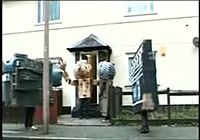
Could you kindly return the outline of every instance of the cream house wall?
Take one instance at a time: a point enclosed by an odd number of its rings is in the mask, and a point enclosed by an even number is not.
[[[156,9],[156,15],[125,17],[125,1],[114,1],[104,2],[93,1],[88,2],[84,1],[61,1],[61,20],[52,24],[50,22],[50,40],[49,44],[50,50],[49,55],[52,57],[62,56],[67,62],[67,69],[72,77],[73,76],[71,67],[74,65],[74,56],[65,49],[69,47],[88,36],[92,33],[98,37],[104,42],[111,46],[113,51],[110,60],[116,64],[117,74],[114,80],[114,85],[122,87],[124,91],[131,91],[124,86],[130,85],[128,78],[128,57],[126,53],[134,52],[139,46],[143,39],[152,39],[153,46],[153,50],[158,52],[156,54],[157,78],[158,84],[160,85],[159,90],[169,87],[172,89],[183,90],[198,90],[199,78],[198,72],[199,68],[198,54],[198,48],[194,47],[192,43],[192,38],[198,35],[199,27],[198,6],[197,1],[156,1],[155,5]],[[3,61],[8,60],[16,52],[26,53],[31,58],[43,57],[44,36],[43,32],[44,28],[43,24],[37,24],[36,1],[16,1],[12,2],[3,2]],[[74,92],[75,88],[64,83],[63,88],[64,93],[63,104],[65,106],[74,106]],[[166,57],[161,57],[159,50],[162,46],[166,47]],[[129,104],[131,97],[124,97],[123,104]],[[192,97],[191,102],[198,103],[197,99]],[[160,100],[166,98],[160,96]]]
[[[51,28],[55,28],[83,26],[89,25],[106,24],[120,22],[125,22],[147,20],[159,19],[170,18],[175,18],[193,16],[198,16],[199,7],[198,6],[198,1],[155,1],[155,13],[157,14],[145,16],[140,16],[124,17],[126,14],[125,9],[126,11],[126,1],[67,1],[61,1],[60,9],[62,14],[60,14],[61,18],[60,22],[55,22],[58,24],[51,25]],[[42,30],[44,26],[38,26],[42,24],[37,24],[37,1],[14,1],[8,2],[3,1],[3,22],[8,28],[4,28],[3,31],[4,33],[8,33],[28,31],[33,31]]]

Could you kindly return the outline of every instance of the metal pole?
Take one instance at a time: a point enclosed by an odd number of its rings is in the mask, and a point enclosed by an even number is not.
[[[167,88],[167,100],[168,112],[167,111],[168,117],[168,124],[171,125],[171,109],[170,96],[170,88]]]
[[[44,130],[47,135],[49,131],[49,22],[48,24],[49,16],[49,1],[47,1],[45,0],[44,3],[45,20],[45,24],[44,41],[44,55],[43,72],[43,118]]]

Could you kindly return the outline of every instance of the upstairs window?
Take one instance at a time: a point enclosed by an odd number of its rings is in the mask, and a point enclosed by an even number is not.
[[[154,6],[154,1],[152,0],[148,1],[128,1],[128,4],[126,14],[129,15],[142,15],[155,13]]]
[[[49,21],[60,20],[60,1],[49,1]],[[38,23],[44,22],[45,19],[43,18],[45,18],[44,13],[45,15],[44,10],[44,1],[38,1],[37,7],[38,11],[38,17],[37,19]]]

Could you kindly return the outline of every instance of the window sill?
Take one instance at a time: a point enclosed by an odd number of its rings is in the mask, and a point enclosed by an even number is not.
[[[132,88],[132,85],[126,85],[123,87],[128,88]]]
[[[124,88],[129,88],[127,89],[131,88],[132,90],[132,85],[125,85]],[[160,84],[157,84],[157,87],[160,87]]]
[[[57,21],[49,21],[49,25],[62,24],[63,22],[59,20],[55,20]],[[40,22],[42,23],[37,23],[33,26],[44,26],[45,24],[45,22]]]
[[[134,14],[128,13],[125,15],[123,16],[126,17],[130,17],[143,16],[153,15],[157,15],[158,14],[154,12],[152,13],[148,13],[138,14]]]

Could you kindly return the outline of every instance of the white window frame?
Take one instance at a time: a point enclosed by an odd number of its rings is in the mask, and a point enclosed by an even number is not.
[[[39,25],[42,24],[42,25],[46,22],[44,21],[43,20],[44,14],[41,13],[44,13],[44,1],[37,1],[36,4],[36,9],[37,13],[36,11],[37,14],[36,21],[37,24],[35,25]],[[54,20],[50,20],[49,18],[49,22],[50,24],[53,23],[60,23],[61,21],[60,22],[61,16],[61,3],[58,5],[60,5],[59,8],[59,19]],[[38,2],[40,2],[40,13],[38,13],[39,12],[38,7]],[[39,16],[38,18],[39,15],[40,14],[40,21],[38,21],[39,19],[38,20]]]
[[[152,15],[157,14],[155,10],[155,1],[153,0],[150,0],[146,1],[127,1],[127,5],[126,10],[125,17],[132,16],[139,16]],[[130,7],[132,11],[132,12],[128,10]],[[146,9],[144,8],[145,6],[146,8]],[[136,9],[135,10],[135,11],[132,10]],[[151,7],[152,6],[154,7]]]

